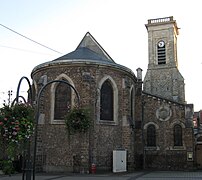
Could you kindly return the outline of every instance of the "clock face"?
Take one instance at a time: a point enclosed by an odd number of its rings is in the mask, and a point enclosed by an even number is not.
[[[165,45],[164,41],[159,41],[158,43],[158,47],[163,47]]]

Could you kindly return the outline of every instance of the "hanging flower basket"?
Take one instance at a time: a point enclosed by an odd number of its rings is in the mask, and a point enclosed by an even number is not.
[[[13,169],[12,162],[16,157],[20,151],[24,151],[25,145],[29,140],[34,130],[34,110],[30,105],[26,104],[17,104],[13,106],[4,105],[4,107],[0,108],[0,149],[3,153],[0,157],[1,163],[0,163],[3,168],[2,167],[3,172],[9,174],[13,172]]]
[[[79,108],[74,108],[69,111],[65,119],[65,123],[69,134],[80,133],[85,133],[89,128],[91,124],[90,113],[88,109],[81,108],[77,107]]]
[[[3,141],[8,143],[12,142],[16,143],[20,143],[25,140],[28,139],[29,139],[33,132],[34,120],[34,111],[32,107],[30,105],[26,104],[20,104],[16,105],[12,106],[14,107],[5,106],[2,108],[0,108],[0,130],[1,136]]]

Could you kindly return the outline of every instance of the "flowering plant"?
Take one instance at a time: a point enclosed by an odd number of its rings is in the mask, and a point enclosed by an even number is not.
[[[0,133],[3,141],[9,143],[11,142],[18,143],[22,142],[24,140],[29,139],[33,132],[33,123],[34,113],[33,109],[30,105],[24,104],[19,104],[12,107],[10,107],[5,105],[4,107],[0,109]]]
[[[26,104],[17,104],[13,106],[4,105],[4,107],[0,108],[0,149],[3,153],[3,157],[0,157],[4,159],[3,162],[3,170],[5,173],[9,173],[13,172],[13,168],[12,163],[8,163],[13,161],[17,155],[18,151],[25,147],[25,144],[33,133],[34,127],[34,110],[30,105]]]
[[[68,112],[68,113],[65,119],[65,123],[68,130],[70,134],[76,133],[77,132],[81,133],[82,132],[86,132],[89,128],[91,123],[89,110],[84,108],[77,107],[72,109]]]

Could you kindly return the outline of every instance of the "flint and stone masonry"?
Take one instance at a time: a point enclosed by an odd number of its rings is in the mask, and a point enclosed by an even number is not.
[[[192,120],[193,112],[193,104],[186,104],[185,97],[184,80],[178,69],[177,48],[177,35],[179,34],[176,22],[172,17],[153,19],[149,20],[146,26],[148,33],[148,38],[149,60],[147,72],[143,82],[142,77],[142,70],[137,68],[137,77],[132,70],[115,62],[88,31],[76,49],[69,53],[52,61],[46,62],[35,67],[31,74],[33,81],[33,86],[36,102],[40,103],[40,109],[39,128],[37,140],[37,170],[49,172],[57,171],[78,172],[88,172],[92,164],[96,164],[97,170],[104,170],[111,171],[113,167],[113,150],[123,150],[127,151],[127,170],[146,169],[162,169],[166,170],[171,169],[175,170],[188,169],[192,169],[194,164],[194,145]],[[55,108],[57,99],[64,97],[64,93],[69,94],[65,91],[57,91],[58,82],[46,87],[39,102],[37,99],[37,95],[42,86],[53,80],[66,80],[78,91],[80,98],[80,107],[88,107],[91,111],[91,126],[87,133],[83,133],[69,134],[66,128],[64,119],[57,119]],[[110,106],[111,120],[102,119],[102,98],[103,94],[110,98],[112,103]],[[69,101],[72,108],[77,104],[77,98],[74,92],[70,90]],[[104,92],[104,86],[107,86],[108,91]]]

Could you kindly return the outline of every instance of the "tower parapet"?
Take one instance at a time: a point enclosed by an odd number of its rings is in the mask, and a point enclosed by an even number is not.
[[[145,25],[148,30],[148,26],[153,26],[163,24],[173,23],[175,27],[177,35],[179,35],[179,33],[178,29],[179,29],[177,25],[176,20],[174,20],[173,16],[170,16],[168,17],[159,18],[151,19],[148,20],[148,24]]]

